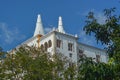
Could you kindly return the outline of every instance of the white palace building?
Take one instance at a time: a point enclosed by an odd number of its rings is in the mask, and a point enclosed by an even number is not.
[[[24,45],[33,46],[40,47],[46,51],[52,54],[58,53],[62,53],[63,54],[67,57],[72,59],[73,62],[77,63],[77,62],[82,55],[86,55],[87,57],[91,57],[97,62],[99,61],[104,62],[106,63],[108,59],[108,57],[105,51],[106,50],[101,49],[85,44],[78,42],[78,36],[76,35],[74,36],[66,33],[63,27],[62,21],[62,17],[59,17],[58,25],[58,29],[54,29],[46,34],[44,34],[44,28],[42,24],[41,17],[42,16],[38,15],[37,22],[36,21],[36,26],[34,34],[31,38],[27,40],[15,48],[19,48],[20,46],[26,44]]]

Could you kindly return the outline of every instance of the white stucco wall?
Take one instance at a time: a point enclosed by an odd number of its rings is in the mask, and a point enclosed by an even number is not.
[[[54,48],[53,45],[55,44],[53,42],[54,42],[54,35],[53,34],[50,34],[50,35],[48,34],[48,35],[42,37],[40,41],[40,45],[42,45],[42,44],[44,45],[46,41],[48,43],[49,40],[51,40],[52,43],[52,46],[50,48],[47,49],[47,52],[49,52],[53,54],[53,48]],[[49,36],[48,36],[49,35]]]
[[[52,42],[52,46],[46,50],[48,51],[46,52],[50,52],[51,54],[56,53],[61,53],[68,57],[69,58],[72,59],[72,61],[77,63],[77,62],[79,58],[78,53],[79,53],[79,49],[84,51],[84,54],[88,57],[96,58],[96,55],[100,55],[100,60],[101,62],[105,62],[106,63],[108,59],[108,57],[105,51],[101,49],[96,48],[85,44],[79,43],[76,37],[66,34],[57,32],[55,31],[56,32],[51,32],[41,37],[40,41],[40,45],[44,44],[42,45],[44,45],[46,41],[48,43],[49,40],[53,41]],[[34,38],[31,38],[24,42],[26,44],[29,46],[35,46],[37,47],[38,46],[37,39],[38,41],[37,37],[32,37]],[[56,47],[56,40],[58,39],[62,41],[61,46],[60,48]],[[71,51],[68,50],[68,43],[72,43],[73,45],[73,50]],[[72,57],[70,58],[70,52],[72,55]]]
[[[83,52],[87,57],[91,57],[96,59],[96,55],[100,55],[100,60],[101,62],[105,62],[106,64],[107,60],[107,55],[105,51],[94,47],[81,44],[78,44],[78,49],[84,50],[83,51]]]
[[[36,46],[37,47],[38,46],[37,41],[37,37],[35,38],[26,44],[29,46]]]
[[[63,47],[59,48],[57,46],[56,51],[59,53],[61,53],[68,57],[68,58],[72,59],[72,61],[77,63],[77,41],[75,37],[71,37],[66,35],[57,33],[56,35],[56,39],[58,39],[62,41],[62,45],[61,46]],[[68,43],[72,43],[73,45],[73,50],[71,51],[68,50]],[[71,58],[69,56],[69,55],[71,52],[72,56]]]

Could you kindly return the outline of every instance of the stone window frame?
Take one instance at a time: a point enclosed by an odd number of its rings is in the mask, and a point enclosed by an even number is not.
[[[52,45],[52,41],[50,39],[48,42],[48,47],[50,48]]]
[[[73,51],[73,43],[69,42],[68,43],[68,51]]]
[[[60,48],[62,47],[61,43],[62,45],[62,40],[58,39],[56,41],[56,45],[59,49]]]
[[[41,44],[41,50],[44,50],[44,46],[45,45]]]
[[[69,53],[69,57],[72,58],[73,54],[71,53]]]
[[[79,53],[79,57],[83,57],[84,55],[84,50],[80,49],[79,48],[78,55]]]
[[[101,58],[101,55],[100,54],[96,54],[96,62],[100,62]]]
[[[47,51],[48,45],[48,43],[46,41],[44,44],[44,50]]]

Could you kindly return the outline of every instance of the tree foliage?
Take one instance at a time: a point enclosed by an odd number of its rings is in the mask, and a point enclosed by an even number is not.
[[[85,29],[87,35],[94,35],[96,39],[97,42],[101,42],[101,43],[106,45],[105,49],[106,49],[109,56],[109,60],[112,61],[112,64],[110,61],[110,65],[109,63],[104,65],[101,62],[100,65],[101,67],[102,65],[103,71],[104,72],[107,74],[112,73],[107,77],[111,78],[106,80],[119,80],[120,78],[120,16],[116,14],[115,13],[116,9],[114,8],[110,8],[112,9],[104,9],[103,14],[104,12],[104,16],[106,17],[105,23],[101,24],[98,21],[95,17],[94,13],[93,12],[89,12],[88,16],[87,17],[86,24],[84,28],[84,31]],[[106,78],[101,77],[104,78],[99,80],[103,80]],[[105,70],[108,69],[107,71]],[[99,65],[98,63],[97,65]],[[97,68],[99,69],[101,68]],[[101,70],[97,70],[99,71]]]
[[[104,15],[106,18],[106,20],[104,24],[100,24],[95,17],[93,12],[89,12],[88,16],[87,17],[86,24],[84,28],[84,29],[86,32],[86,34],[90,34],[88,35],[92,34],[94,35],[97,41],[98,42],[102,42],[100,43],[104,44],[108,46],[106,48],[111,58],[114,54],[120,53],[119,48],[120,50],[120,42],[119,44],[120,40],[120,16],[114,14],[115,10],[115,8],[110,8],[112,9],[104,9]]]
[[[80,64],[78,74],[78,80],[111,80],[115,79],[115,72],[111,65],[101,62],[96,63],[93,59],[89,57],[90,58],[86,57],[82,57],[84,58],[81,58],[79,62],[80,62]]]
[[[18,79],[27,80],[63,80],[63,77],[66,80],[70,79],[73,80],[74,80],[73,77],[75,76],[75,71],[76,65],[71,66],[73,67],[68,66],[68,63],[71,63],[68,59],[61,54],[59,54],[51,55],[51,54],[46,52],[42,52],[40,48],[31,47],[25,46],[27,47],[22,47],[17,50],[14,51],[16,52],[8,53],[6,58],[4,60],[0,67],[1,72],[0,73],[0,80],[8,80],[6,79],[15,80],[20,80]],[[74,73],[74,75],[72,72],[70,71],[73,71]],[[68,73],[66,72],[70,72],[72,73]],[[71,78],[68,76],[72,76]]]
[[[8,80],[6,79],[15,80],[20,80],[18,79],[27,80],[71,80],[119,80],[120,78],[120,17],[119,15],[115,15],[115,8],[110,8],[112,9],[105,9],[103,12],[106,19],[105,23],[101,24],[98,21],[95,17],[93,12],[89,12],[84,29],[88,35],[94,35],[96,39],[97,42],[101,42],[103,44],[107,45],[107,47],[105,47],[110,57],[108,63],[98,62],[98,63],[93,60],[92,58],[88,58],[85,56],[80,58],[80,59],[77,66],[69,59],[64,56],[65,55],[57,54],[51,55],[50,53],[44,52],[39,48],[25,46],[18,49],[11,53],[14,53],[12,54],[7,54],[6,58],[2,58],[2,57],[5,53],[0,47],[0,80]]]
[[[3,50],[0,46],[0,60],[5,57],[6,52],[4,51]]]

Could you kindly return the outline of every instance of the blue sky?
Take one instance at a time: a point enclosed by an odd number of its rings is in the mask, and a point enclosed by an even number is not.
[[[43,25],[46,32],[50,30],[52,27],[56,27],[57,29],[58,17],[62,15],[64,28],[66,32],[75,35],[73,34],[78,34],[79,38],[80,37],[79,41],[87,44],[101,48],[103,47],[101,45],[97,45],[95,41],[93,36],[86,36],[82,28],[84,27],[85,23],[85,17],[89,11],[94,11],[96,16],[101,24],[105,19],[102,12],[104,10],[102,9],[116,7],[117,9],[117,14],[120,13],[119,8],[120,10],[120,1],[118,0],[0,0],[0,46],[5,50],[9,50],[13,48],[24,41],[33,36],[34,31],[36,22],[37,15],[40,14],[41,14]]]

